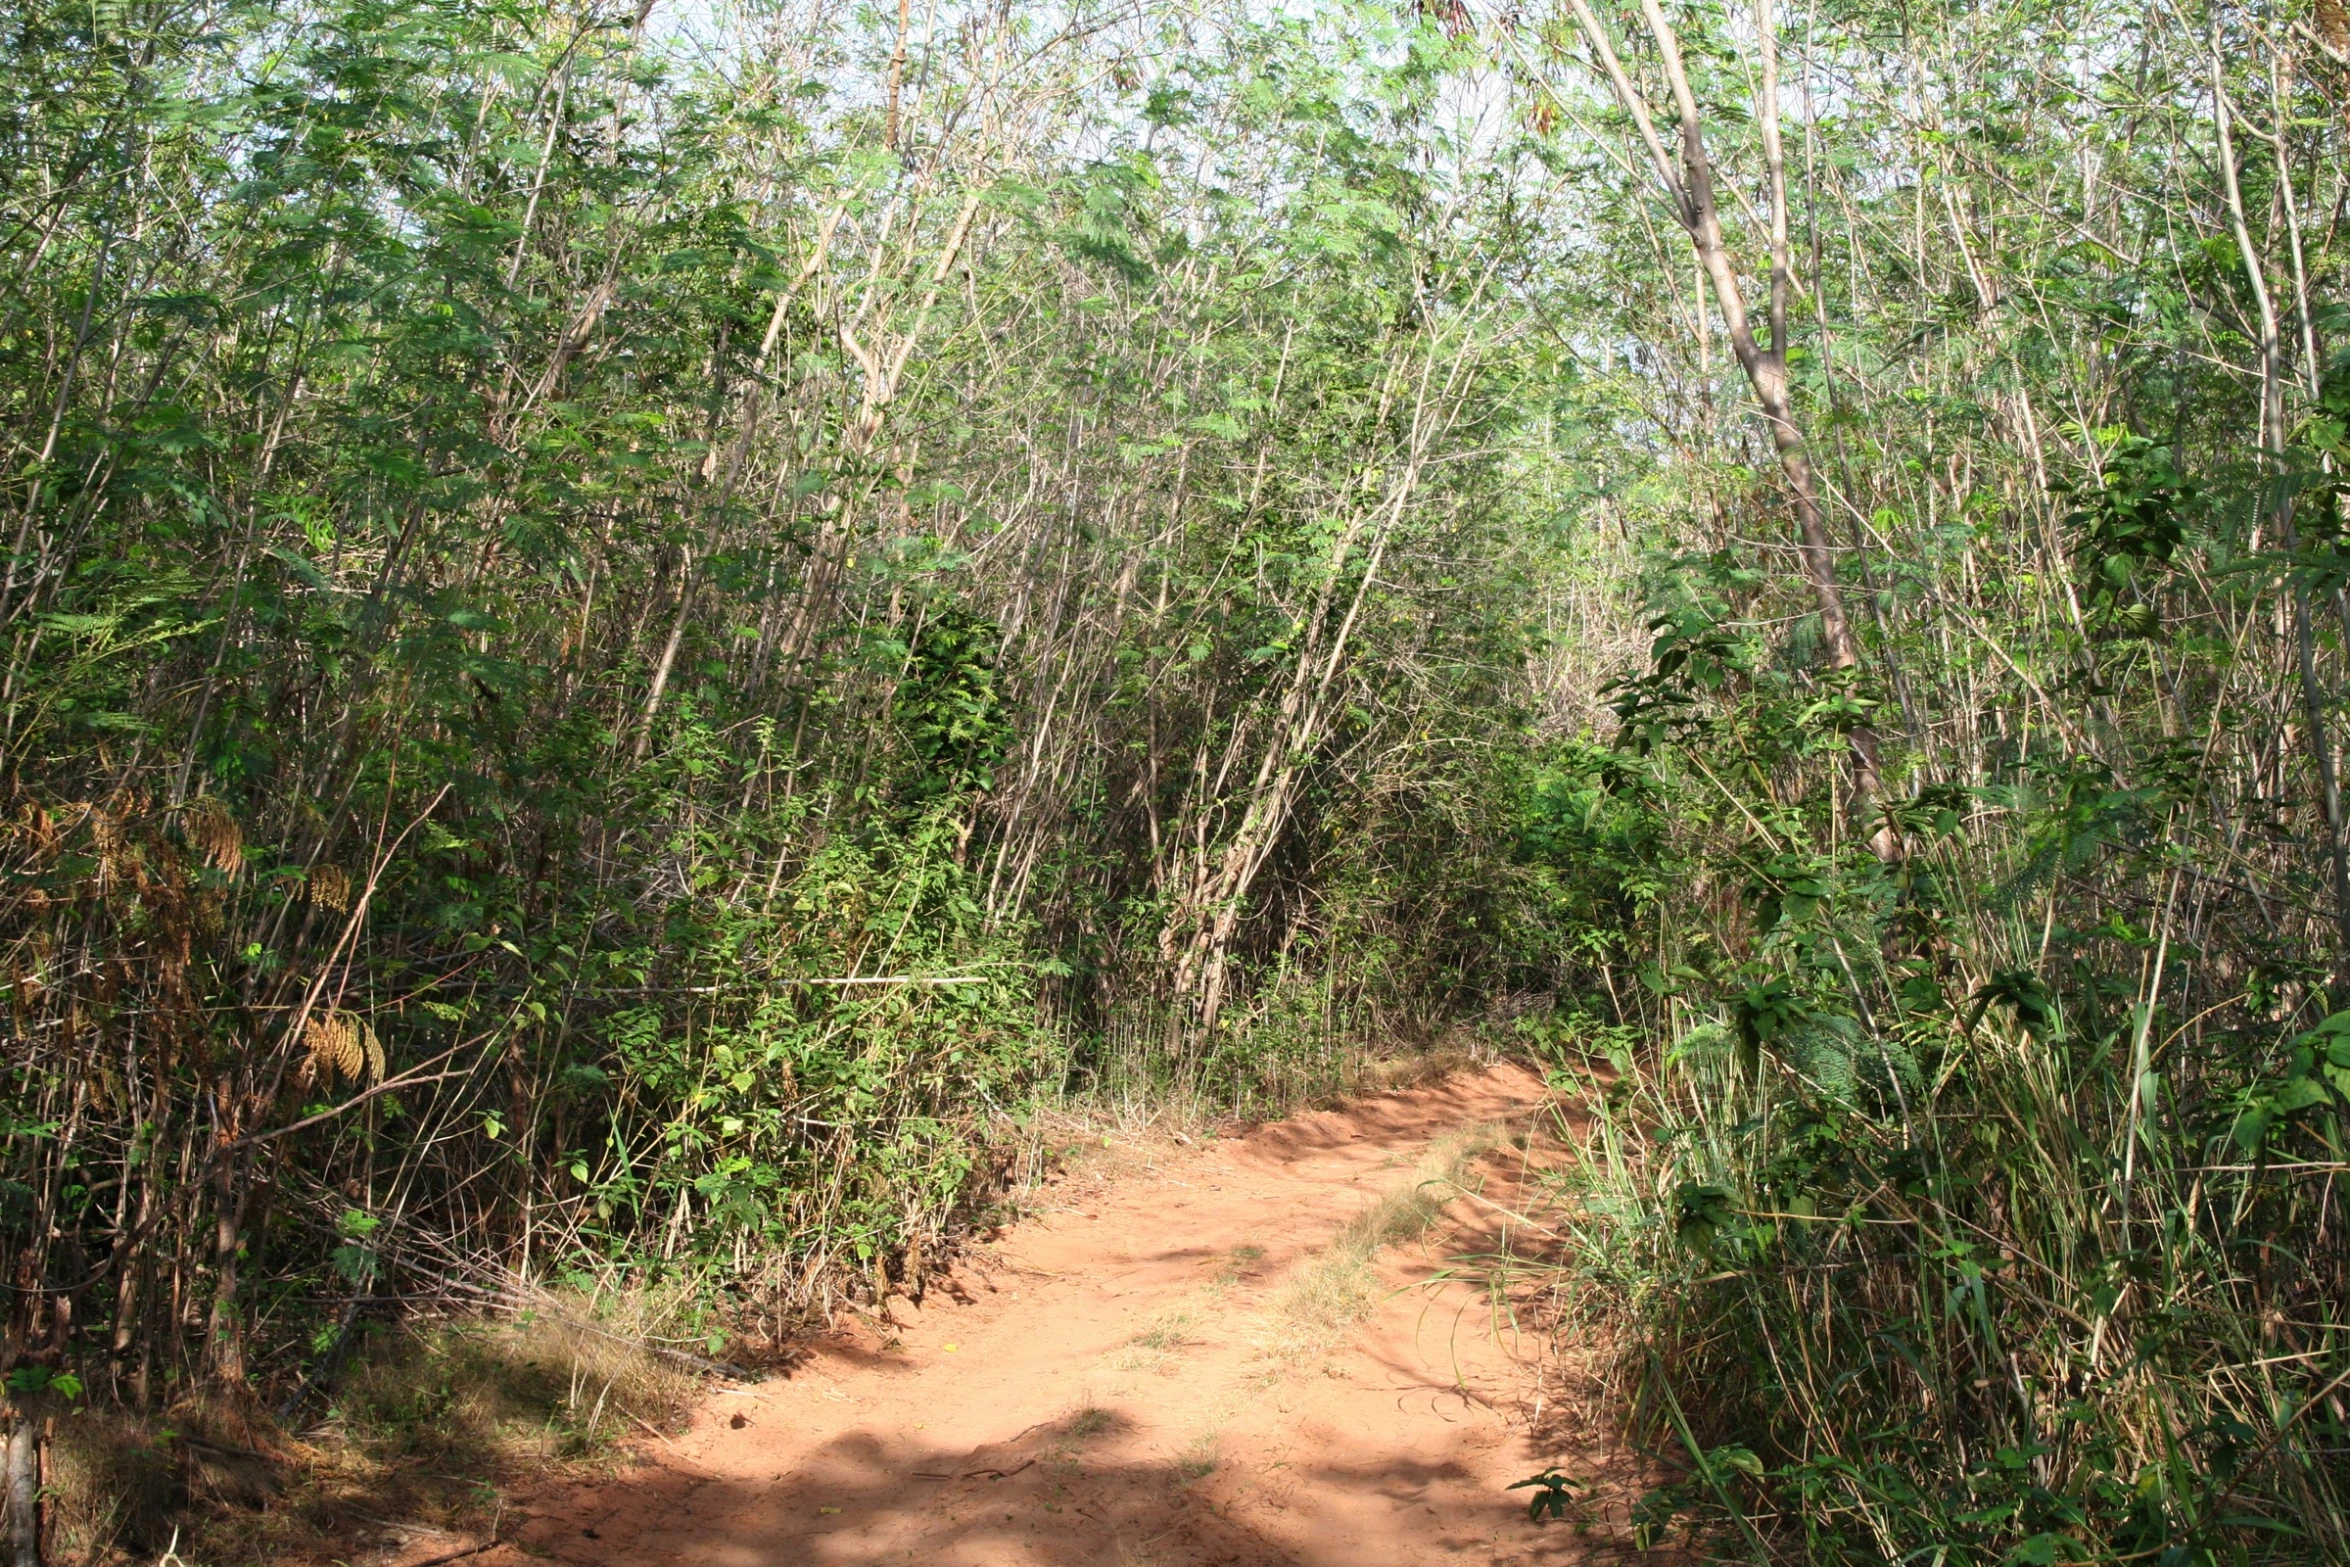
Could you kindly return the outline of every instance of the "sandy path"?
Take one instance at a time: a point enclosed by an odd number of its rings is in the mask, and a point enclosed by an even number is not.
[[[1466,1284],[1434,1282],[1388,1297],[1352,1329],[1311,1331],[1287,1302],[1348,1220],[1415,1180],[1443,1139],[1480,1124],[1522,1135],[1538,1116],[1542,1085],[1527,1071],[1502,1066],[1186,1150],[1101,1183],[1072,1182],[1044,1193],[1045,1211],[979,1251],[920,1309],[892,1302],[903,1328],[893,1344],[872,1333],[823,1343],[791,1377],[715,1396],[687,1432],[620,1479],[540,1496],[510,1543],[472,1559],[492,1567],[552,1558],[584,1567],[820,1567],[915,1562],[953,1567],[1030,1567],[1034,1564],[1308,1564],[1543,1563],[1590,1559],[1569,1527],[1532,1528],[1508,1483],[1572,1455],[1528,1434],[1540,1335],[1513,1335]],[[1388,1290],[1426,1280],[1492,1210],[1461,1201],[1429,1238],[1380,1253],[1376,1271]],[[1471,1167],[1496,1192],[1509,1185],[1523,1157],[1505,1143]]]

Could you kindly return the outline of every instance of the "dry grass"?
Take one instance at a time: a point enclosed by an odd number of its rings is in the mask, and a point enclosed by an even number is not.
[[[544,1462],[592,1455],[639,1422],[660,1426],[684,1413],[700,1384],[684,1367],[647,1347],[674,1329],[679,1303],[674,1297],[634,1292],[599,1296],[549,1293],[504,1322],[451,1324],[411,1335],[355,1367],[333,1401],[333,1414],[361,1441],[400,1443],[414,1452],[498,1450],[511,1457]]]
[[[49,1447],[50,1483],[49,1544],[52,1555],[65,1562],[105,1561],[128,1553],[147,1558],[169,1547],[177,1502],[187,1488],[167,1442],[147,1423],[120,1412],[76,1409],[57,1416]]]
[[[1136,1346],[1153,1350],[1170,1350],[1186,1346],[1197,1341],[1191,1332],[1192,1319],[1187,1312],[1175,1311],[1164,1315],[1132,1341]]]
[[[1364,1055],[1349,1085],[1349,1092],[1395,1092],[1424,1086],[1489,1065],[1497,1057],[1492,1049],[1464,1033],[1449,1036],[1425,1049],[1387,1056]]]
[[[52,1447],[51,1558],[61,1564],[152,1561],[174,1544],[185,1567],[350,1562],[366,1547],[436,1533],[486,1541],[500,1522],[500,1492],[555,1473],[589,1471],[623,1462],[619,1440],[675,1424],[698,1395],[698,1377],[647,1346],[675,1331],[684,1300],[637,1289],[597,1294],[543,1292],[509,1319],[425,1321],[382,1327],[364,1343],[343,1378],[311,1410],[314,1423],[289,1436],[248,1412],[182,1403],[152,1422],[125,1414],[77,1411],[59,1417]]]
[[[1232,1247],[1212,1279],[1212,1286],[1219,1289],[1228,1288],[1250,1278],[1265,1255],[1263,1248],[1252,1243],[1242,1243]]]
[[[1317,1080],[1311,1091],[1269,1101],[1244,1114],[1193,1088],[1158,1083],[1067,1098],[1029,1113],[1008,1139],[1007,1212],[1039,1206],[1038,1190],[1056,1185],[1081,1193],[1157,1167],[1186,1150],[1298,1111],[1337,1106],[1363,1094],[1405,1091],[1488,1066],[1500,1056],[1493,1046],[1467,1029],[1455,1029],[1438,1038],[1380,1053],[1359,1044],[1346,1051],[1341,1075]]]
[[[1164,1313],[1131,1340],[1117,1364],[1120,1370],[1138,1370],[1171,1375],[1180,1351],[1199,1342],[1194,1330],[1196,1323],[1191,1312],[1179,1309]]]
[[[1373,1309],[1382,1294],[1372,1263],[1382,1249],[1421,1236],[1432,1228],[1457,1192],[1470,1162],[1502,1141],[1498,1127],[1482,1123],[1448,1135],[1429,1148],[1409,1183],[1391,1192],[1343,1226],[1330,1245],[1303,1266],[1280,1303],[1277,1357],[1289,1361],[1320,1354]]]
[[[1219,1465],[1219,1437],[1213,1432],[1201,1434],[1188,1444],[1174,1466],[1178,1484],[1187,1486],[1212,1474]]]

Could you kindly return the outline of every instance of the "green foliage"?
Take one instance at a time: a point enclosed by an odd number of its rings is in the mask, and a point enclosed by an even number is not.
[[[1541,1474],[1512,1484],[1509,1489],[1537,1488],[1529,1501],[1528,1517],[1531,1522],[1542,1523],[1545,1514],[1562,1519],[1566,1518],[1573,1499],[1571,1493],[1577,1482],[1552,1468]]]
[[[2076,555],[2084,585],[2084,612],[2094,624],[2136,637],[2152,634],[2159,618],[2145,595],[2157,589],[2186,539],[2188,517],[2197,497],[2197,487],[2179,472],[2170,453],[2142,435],[2122,435],[2105,450],[2098,486],[2066,520],[2076,531]]]
[[[992,773],[1011,743],[1012,734],[994,669],[994,651],[1001,641],[1001,631],[991,623],[951,607],[926,620],[907,659],[907,668],[892,698],[892,713],[921,772],[906,786],[914,799],[985,790],[992,786]]]
[[[2350,1014],[2337,1013],[2295,1040],[2280,1073],[2250,1081],[2242,1091],[2230,1134],[2244,1155],[2256,1155],[2300,1113],[2339,1102],[2350,1103]],[[2338,1131],[2324,1138],[2329,1147],[2340,1140]]]
[[[1652,601],[1650,670],[1643,675],[1618,679],[1602,689],[1614,693],[1611,705],[1619,723],[1618,742],[1639,755],[1661,743],[1703,732],[1704,719],[1697,709],[1709,694],[1721,692],[1735,679],[1751,674],[1755,651],[1751,639],[1732,624],[1734,613],[1726,592],[1758,586],[1758,575],[1736,564],[1725,551],[1701,559],[1675,558],[1661,569]]]
[[[2172,890],[2264,805],[2244,777],[2211,765],[2120,767],[2059,748],[1978,756],[1972,782],[1923,786],[1882,811],[1903,842],[1897,863],[1852,851],[1834,758],[1786,741],[1787,703],[1751,664],[1745,675],[1681,687],[1674,729],[1626,736],[1579,794],[1553,789],[1536,844],[1591,856],[1602,802],[1620,839],[1639,842],[1656,881],[1636,918],[1589,899],[1566,914],[1643,986],[1578,1004],[1641,1023],[1604,1047],[1619,1075],[1605,1087],[1577,1078],[1593,1120],[1582,1173],[1558,1194],[1576,1303],[1567,1321],[1627,1335],[1610,1383],[1636,1431],[1678,1457],[1684,1473],[1637,1499],[1632,1532],[1650,1544],[1683,1527],[1772,1558],[1844,1563],[1938,1553],[1947,1561],[2301,1561],[2345,1516],[2331,1392],[2346,1342],[2334,1254],[2316,1239],[2337,1175],[2350,1034],[2328,1006],[2330,964],[2276,965],[2299,941],[2188,917]],[[1602,1051],[1591,1029],[1542,1034],[1564,1056]],[[2116,715],[2125,732],[2161,731],[2158,709]],[[2308,877],[2306,840],[2266,874]],[[2203,829],[2201,812],[2233,810],[2235,826]]]

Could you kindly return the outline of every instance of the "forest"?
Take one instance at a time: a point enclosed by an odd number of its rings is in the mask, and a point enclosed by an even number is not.
[[[362,1450],[440,1415],[360,1407],[465,1321],[553,1307],[684,1364],[750,1366],[924,1281],[1036,1172],[1052,1117],[1141,1112],[1235,1125],[1330,1101],[1440,1049],[1535,1062],[1576,1115],[1581,1156],[1546,1189],[1535,1330],[1594,1347],[1592,1400],[1655,1468],[1628,1527],[1700,1559],[1826,1564],[2295,1563],[2350,1560],[2350,845],[2339,754],[2350,694],[2350,19],[2341,0],[1293,0],[634,0],[16,0],[0,11],[0,1036],[0,1250],[8,1543],[17,1562],[269,1560],[194,1498],[140,1501],[204,1451],[278,1450],[328,1417]]]

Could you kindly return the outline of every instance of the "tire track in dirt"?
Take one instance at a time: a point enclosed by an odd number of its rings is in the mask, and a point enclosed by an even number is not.
[[[1439,1277],[1447,1254],[1493,1242],[1491,1205],[1453,1203],[1427,1238],[1381,1251],[1368,1272],[1344,1266],[1349,1221],[1388,1211],[1479,1127],[1493,1150],[1467,1163],[1470,1182],[1506,1199],[1526,1156],[1512,1145],[1543,1115],[1543,1085],[1531,1072],[1505,1065],[1261,1127],[1245,1136],[1181,1150],[1090,1187],[1083,1180],[1047,1190],[1048,1210],[973,1251],[921,1309],[894,1300],[895,1340],[864,1329],[825,1339],[790,1377],[714,1395],[684,1434],[644,1450],[644,1465],[610,1481],[552,1491],[529,1501],[529,1521],[472,1562],[513,1567],[551,1558],[580,1567],[847,1567],[914,1562],[952,1567],[1236,1567],[1585,1562],[1610,1553],[1566,1526],[1533,1527],[1510,1483],[1557,1461],[1586,1473],[1623,1467],[1602,1450],[1562,1451],[1558,1432],[1533,1433],[1545,1335],[1514,1332],[1479,1289]],[[1344,1327],[1348,1296],[1369,1314]]]

